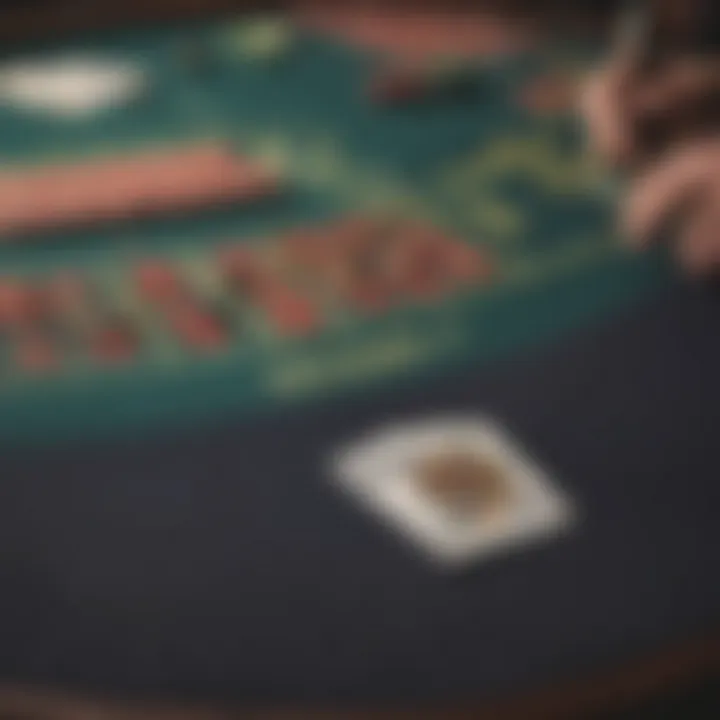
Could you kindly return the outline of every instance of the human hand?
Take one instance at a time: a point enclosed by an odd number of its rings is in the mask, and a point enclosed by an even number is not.
[[[720,267],[720,72],[720,59],[685,57],[650,72],[641,72],[629,59],[621,58],[613,61],[590,80],[582,99],[582,109],[587,120],[591,147],[609,162],[629,169],[633,184],[622,210],[622,223],[632,242],[641,246],[651,242],[666,221],[678,220],[678,237],[675,249],[683,265],[693,272],[706,272]]]
[[[677,235],[673,247],[682,265],[690,272],[702,274],[720,269],[720,133],[713,139],[691,141],[681,145],[664,155],[637,176],[622,208],[622,224],[630,241],[639,246],[645,246],[655,238],[666,222],[678,220]]]

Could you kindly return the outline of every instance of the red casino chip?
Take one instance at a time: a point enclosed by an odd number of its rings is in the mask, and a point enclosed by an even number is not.
[[[264,291],[260,304],[264,312],[277,331],[283,335],[292,336],[303,336],[311,334],[318,330],[321,324],[321,318],[313,304],[299,292],[279,284]]]
[[[0,283],[0,327],[18,327],[30,324],[36,319],[40,308],[39,298],[34,288],[20,281],[12,279],[2,279]]]
[[[383,282],[378,279],[369,279],[361,281],[357,281],[354,286],[349,289],[349,298],[353,308],[364,314],[380,314],[389,310],[393,303],[394,295],[387,283]]]
[[[447,241],[444,248],[445,262],[449,272],[459,283],[484,283],[490,281],[495,274],[493,266],[480,249],[471,246],[457,241]]]
[[[118,364],[128,362],[136,356],[138,349],[138,339],[129,329],[121,326],[112,326],[99,329],[91,344],[92,355],[103,363],[112,364]]]
[[[180,300],[185,296],[186,288],[176,270],[167,262],[160,260],[146,260],[136,266],[134,272],[139,292],[147,300],[153,303],[165,304],[171,302]]]
[[[387,253],[385,264],[385,271],[388,281],[400,296],[421,297],[437,297],[448,285],[442,262],[442,256],[434,235],[429,234],[425,227],[409,226],[398,230]]]
[[[450,284],[447,276],[443,271],[443,267],[436,264],[417,264],[413,269],[407,280],[406,289],[407,294],[416,299],[436,299],[443,295],[448,289]]]
[[[190,303],[186,303],[181,306],[173,308],[168,314],[168,320],[173,330],[184,344],[189,348],[200,351],[217,351],[228,345],[229,337],[227,330],[216,316],[207,311]]]
[[[339,258],[349,258],[354,261],[372,250],[381,242],[385,240],[384,227],[377,219],[369,217],[351,217],[345,219],[333,228],[328,239],[328,253]]]
[[[237,291],[253,296],[259,293],[268,281],[268,273],[256,251],[247,246],[238,244],[222,248],[218,254],[218,262],[222,277]]]
[[[284,256],[293,264],[302,267],[313,267],[325,265],[328,254],[329,243],[326,234],[319,231],[304,231],[290,234],[281,240]]]
[[[427,98],[431,91],[431,87],[427,79],[420,74],[407,71],[385,71],[372,80],[369,90],[369,97],[374,103],[384,105],[399,105],[416,102]]]

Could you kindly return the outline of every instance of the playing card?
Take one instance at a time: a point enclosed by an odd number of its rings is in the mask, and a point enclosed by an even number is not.
[[[458,564],[482,559],[498,552],[556,536],[568,530],[575,517],[575,511],[568,497],[505,430],[487,418],[447,417],[382,427],[344,448],[333,459],[334,476],[341,486],[386,523],[411,541],[433,560],[448,564]]]
[[[45,61],[21,61],[0,67],[0,103],[21,109],[67,119],[85,119],[107,109],[119,106],[138,96],[146,85],[145,75],[140,68],[129,62],[105,60],[82,57],[63,57]]]

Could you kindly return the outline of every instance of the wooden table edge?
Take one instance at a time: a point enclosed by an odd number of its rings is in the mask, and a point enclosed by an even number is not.
[[[345,707],[255,708],[240,706],[223,708],[196,704],[183,704],[151,699],[132,701],[111,699],[67,691],[58,688],[0,683],[0,719],[5,720],[152,720],[363,720],[469,720],[473,718],[487,718],[493,720],[531,720],[587,717],[591,712],[621,710],[657,696],[660,691],[681,690],[699,681],[720,679],[720,628],[695,639],[642,657],[614,669],[586,674],[571,681],[511,698],[473,702],[460,705],[440,705],[431,708],[419,706],[387,708],[380,707],[358,710]]]

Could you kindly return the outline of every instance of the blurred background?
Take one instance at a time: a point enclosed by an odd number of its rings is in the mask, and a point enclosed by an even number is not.
[[[47,686],[19,677],[0,678],[0,720],[120,720],[210,720],[234,717],[325,717],[351,720],[355,717],[462,718],[487,717],[529,719],[536,717],[559,718],[563,717],[634,718],[670,718],[687,719],[720,717],[720,698],[716,644],[710,642],[710,633],[702,633],[700,640],[653,656],[648,663],[634,664],[630,658],[605,672],[597,679],[591,677],[570,683],[568,687],[554,687],[549,691],[527,696],[524,687],[503,702],[489,704],[489,709],[455,710],[456,702],[451,702],[449,707],[434,711],[423,709],[403,714],[396,712],[358,714],[328,711],[310,715],[307,710],[251,714],[241,711],[238,715],[224,709],[223,697],[205,704],[185,706],[170,701],[157,705],[116,697],[111,701],[98,700],[92,692],[87,697],[77,687],[67,697],[62,689],[55,691],[53,682],[48,682]],[[88,33],[95,38],[103,38],[99,31],[126,31],[129,35],[150,28],[179,25],[185,29],[185,35],[193,38],[192,23],[219,22],[224,18],[238,19],[249,13],[253,14],[290,9],[304,17],[323,18],[323,22],[331,24],[336,15],[343,30],[337,34],[344,42],[349,38],[358,45],[363,46],[363,33],[355,32],[369,16],[382,25],[386,13],[402,13],[394,21],[399,27],[403,18],[431,13],[439,27],[441,17],[464,27],[477,12],[488,27],[497,22],[504,30],[503,41],[496,47],[501,47],[508,37],[522,45],[526,38],[554,38],[563,37],[572,43],[579,43],[581,37],[589,43],[604,42],[620,3],[558,0],[492,0],[472,2],[414,2],[410,0],[395,0],[391,2],[347,1],[342,4],[317,2],[313,3],[247,2],[239,0],[134,0],[100,2],[96,0],[4,0],[0,9],[0,56],[10,61],[15,55],[30,56],[46,42],[53,46],[64,38],[86,37]],[[176,232],[193,232],[192,220],[172,217],[174,224],[158,231],[157,243],[147,245],[137,240],[147,229],[135,217],[126,235],[134,237],[122,241],[133,261],[148,247],[173,250]],[[547,132],[567,133],[569,137],[577,139],[577,118],[570,120],[564,116],[559,120],[553,115],[559,107],[562,113],[570,114],[569,107],[574,104],[574,97],[568,98],[567,86],[562,86],[559,93],[550,88],[550,98],[540,90],[539,106],[550,109],[539,123],[544,128],[552,128]],[[459,252],[468,264],[476,264],[479,269],[472,281],[482,285],[492,273],[493,253],[503,260],[506,250],[499,239],[492,247],[490,255],[465,253],[456,238],[440,238],[447,249]],[[179,51],[184,68],[190,67],[190,74],[197,72],[201,78],[196,85],[202,88],[213,88],[213,81],[203,77],[203,57],[196,58],[193,53],[196,48],[191,43]],[[583,223],[592,225],[595,217],[600,217],[595,202],[607,203],[607,198],[597,201],[602,192],[598,185],[590,185],[581,199],[593,207],[582,207],[577,213]],[[50,134],[32,127],[29,121],[18,133],[17,148],[7,141],[8,157],[21,145],[31,154],[33,145],[28,140],[32,132],[37,132],[40,143],[47,140]],[[6,261],[20,267],[27,262],[30,266],[42,254],[42,250],[31,258],[26,245],[16,252],[13,248],[6,252]],[[19,500],[10,492],[6,507],[26,508],[32,503],[26,496]],[[38,267],[52,267],[62,255],[50,252],[38,262]],[[272,96],[272,87],[280,87],[271,75],[265,81],[264,93],[257,94],[260,99]],[[201,331],[190,331],[195,342],[202,343],[213,330],[204,325]],[[283,317],[284,321],[297,321],[298,306],[297,302]],[[552,250],[549,245],[542,245],[531,260],[549,256]],[[80,136],[69,131],[67,137],[63,136],[66,151]],[[210,109],[199,122],[205,122],[209,112],[213,126],[220,124],[215,109]],[[150,285],[162,285],[162,272],[151,274]],[[28,487],[35,485],[35,497],[41,497],[39,481],[31,478]],[[184,119],[189,118],[202,101],[194,100]],[[414,171],[421,165],[413,159],[401,158]],[[172,401],[167,401],[167,415],[178,410]],[[11,565],[15,561],[12,546],[7,544]],[[462,133],[462,121],[457,121],[454,126],[458,135]],[[71,237],[67,247],[82,244]],[[52,546],[52,537],[40,543],[45,550],[45,544]],[[71,473],[69,477],[80,484],[76,486],[82,488],[82,482]],[[94,39],[95,47],[102,47],[103,40]],[[7,531],[10,539],[19,537],[14,531]],[[88,545],[82,542],[78,555],[84,552]],[[153,697],[153,693],[146,688],[143,697]],[[111,416],[112,408],[97,413]],[[246,79],[247,87],[252,90],[252,78]],[[236,256],[232,262],[246,262],[244,256],[238,260]],[[481,119],[483,110],[473,106]],[[256,120],[260,124],[263,117],[258,113]],[[37,647],[43,647],[43,642],[36,639]],[[159,669],[160,686],[164,673]],[[311,356],[311,365],[315,365],[315,356]],[[27,667],[33,667],[33,661],[27,661]],[[520,75],[526,70],[512,70]],[[298,376],[288,371],[286,377]],[[715,568],[709,567],[706,571],[713,573]],[[451,38],[453,30],[445,30]],[[19,647],[23,641],[13,640]],[[462,585],[457,585],[458,592],[462,592]],[[83,518],[84,512],[78,511],[78,516]],[[233,265],[233,273],[240,266]],[[36,471],[37,478],[44,472]],[[24,477],[21,472],[13,477]],[[12,317],[12,308],[6,314]],[[227,226],[235,230],[236,224]],[[215,501],[225,496],[219,494]],[[526,127],[519,120],[518,126]],[[488,31],[488,39],[494,34]],[[187,377],[193,377],[190,369]],[[17,575],[23,576],[23,569]]]

